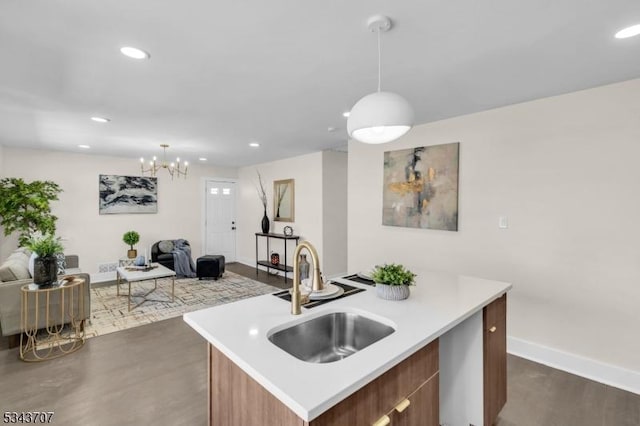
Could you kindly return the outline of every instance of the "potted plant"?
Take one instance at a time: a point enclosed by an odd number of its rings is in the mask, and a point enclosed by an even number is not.
[[[0,224],[4,230],[4,235],[8,236],[14,232],[18,232],[19,246],[25,246],[32,232],[39,231],[43,234],[55,234],[57,217],[51,213],[50,202],[58,199],[58,195],[62,190],[56,183],[49,181],[40,181],[26,182],[20,178],[2,178],[0,182]]]
[[[132,259],[137,257],[137,250],[132,247],[139,242],[140,236],[136,231],[127,231],[123,236],[123,241],[130,246],[130,248],[127,253],[128,258]]]
[[[35,254],[33,276],[34,283],[44,287],[52,284],[57,281],[58,264],[56,255],[63,252],[63,247],[59,238],[50,233],[43,234],[39,232],[33,232],[26,242],[25,246]]]
[[[380,266],[376,266],[371,273],[371,277],[376,284],[376,292],[378,297],[389,300],[402,300],[408,298],[410,294],[409,286],[415,285],[415,280],[416,274],[407,269],[403,265],[391,263]]]

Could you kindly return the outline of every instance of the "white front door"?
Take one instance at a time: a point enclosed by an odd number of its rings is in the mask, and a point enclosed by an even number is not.
[[[236,227],[235,216],[235,182],[213,181],[207,181],[206,186],[206,217],[205,230],[205,254],[214,255],[224,255],[226,262],[234,262],[236,259],[236,235],[235,231]]]

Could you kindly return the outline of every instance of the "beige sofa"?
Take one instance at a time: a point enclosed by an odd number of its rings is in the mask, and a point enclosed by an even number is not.
[[[0,267],[0,333],[4,336],[10,336],[10,347],[17,345],[17,338],[21,332],[21,286],[28,284],[32,284],[33,280],[30,275],[28,266],[31,253],[22,247],[12,253],[9,257]],[[85,288],[84,307],[85,319],[90,318],[90,274],[82,273],[78,267],[78,256],[74,255],[65,256],[66,264],[65,275],[74,275],[85,279]],[[40,306],[38,317],[38,324],[40,328],[45,326],[45,306]],[[60,300],[52,299],[49,306],[50,313],[59,310]],[[35,309],[29,316],[35,315]]]

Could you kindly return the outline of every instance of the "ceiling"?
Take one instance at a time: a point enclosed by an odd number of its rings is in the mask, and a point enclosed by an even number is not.
[[[137,0],[104,2],[81,0],[3,0],[0,4],[0,145],[123,156],[134,159],[161,153],[160,143],[169,143],[169,153],[193,161],[206,156],[208,164],[235,167],[346,146],[346,119],[341,116],[361,97],[377,89],[377,38],[365,28],[368,17],[380,13],[392,17],[394,28],[382,36],[383,89],[404,95],[414,107],[418,124],[525,101],[640,77],[640,37],[617,41],[612,35],[619,29],[640,22],[640,5],[637,0],[489,0],[407,0],[403,1],[349,0],[298,1],[290,0]],[[118,52],[125,45],[139,47],[151,53],[150,60],[135,61]],[[111,118],[111,123],[99,124],[88,119],[95,115]],[[253,140],[262,144],[258,149],[247,146]],[[91,145],[91,150],[81,150],[77,144]]]

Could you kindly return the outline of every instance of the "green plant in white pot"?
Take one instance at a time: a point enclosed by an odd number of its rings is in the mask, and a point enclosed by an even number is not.
[[[393,264],[378,265],[372,270],[371,277],[376,284],[376,292],[379,297],[388,300],[403,300],[409,297],[410,293],[409,286],[415,285],[415,280],[416,274],[407,269],[403,265],[391,263]]]
[[[43,234],[39,232],[33,232],[26,242],[25,246],[35,254],[34,262],[33,275],[34,283],[43,286],[50,285],[57,281],[58,265],[58,259],[56,255],[63,252],[63,247],[59,238],[50,233]]]

